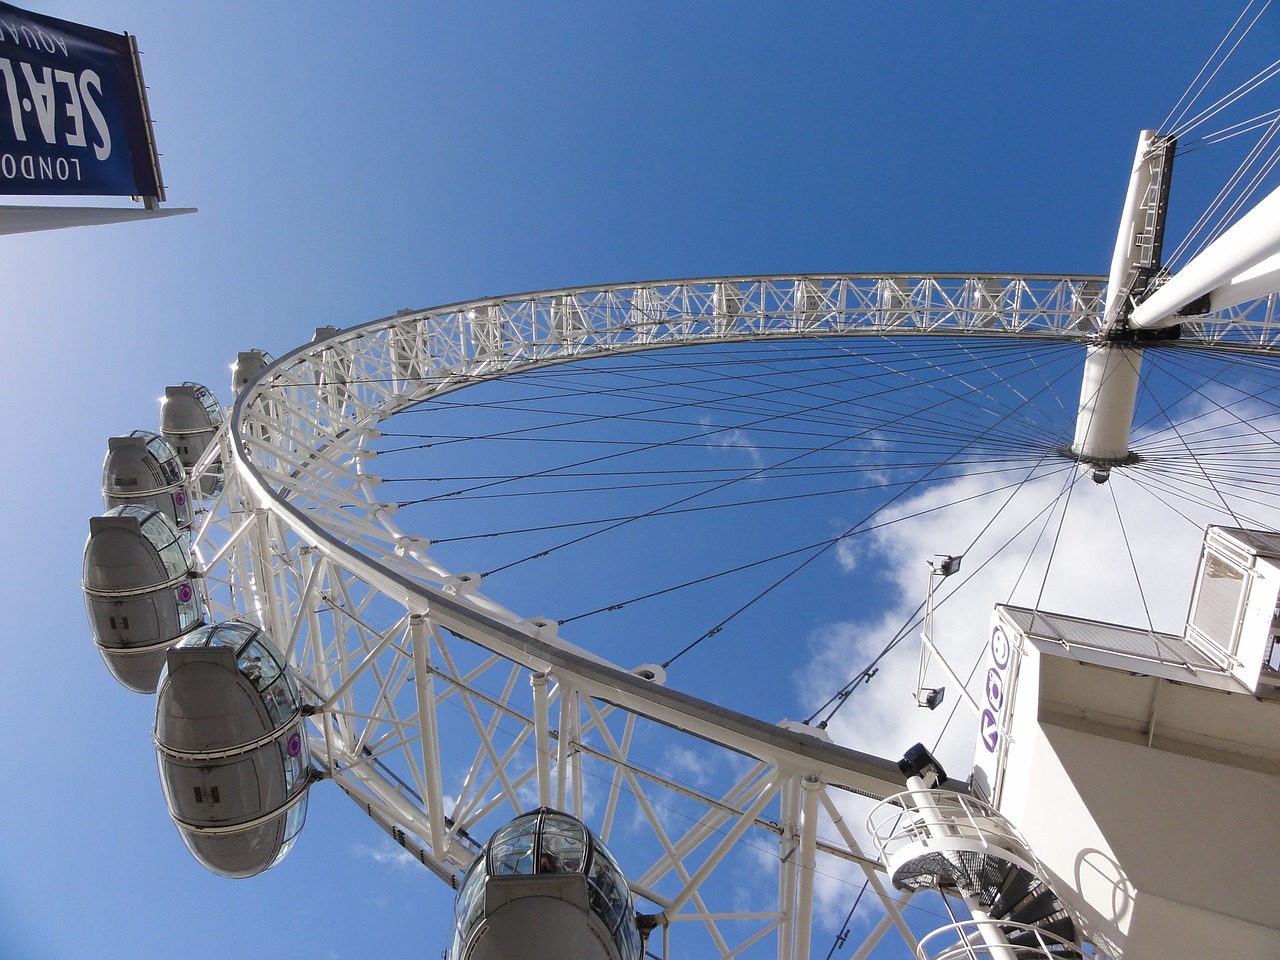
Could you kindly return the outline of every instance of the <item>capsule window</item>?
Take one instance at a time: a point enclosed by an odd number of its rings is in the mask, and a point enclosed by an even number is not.
[[[280,742],[280,746],[285,782],[285,788],[286,794],[291,795],[300,787],[306,785],[307,777],[307,752],[303,746],[303,741],[300,732],[295,732]]]
[[[565,818],[548,816],[543,819],[538,868],[538,873],[582,873],[587,850],[585,830],[579,822]]]
[[[307,798],[303,797],[291,807],[286,816],[285,833],[285,842],[292,842],[296,837],[304,824],[307,810]]]
[[[141,523],[142,532],[157,550],[168,574],[175,577],[186,573],[191,569],[186,549],[176,530],[168,519],[158,512],[154,512]]]
[[[238,652],[237,665],[241,673],[251,680],[259,691],[266,690],[280,675],[280,666],[271,652],[255,639]]]
[[[490,856],[492,865],[491,871],[495,876],[514,875],[528,875],[534,873],[534,853],[537,825],[537,817],[516,820],[501,830],[492,840]]]
[[[480,855],[469,869],[458,893],[455,905],[456,944],[460,950],[462,943],[482,916],[486,875],[484,868],[484,856]],[[456,950],[453,956],[461,956]]]
[[[612,861],[604,857],[594,859],[591,871],[589,891],[589,900],[592,908],[611,931],[615,930],[625,911],[626,903],[625,885]]]
[[[138,431],[133,435],[146,437],[146,446],[158,464],[162,478],[168,484],[180,483],[184,478],[184,473],[175,451],[170,443],[162,436],[142,431]]]

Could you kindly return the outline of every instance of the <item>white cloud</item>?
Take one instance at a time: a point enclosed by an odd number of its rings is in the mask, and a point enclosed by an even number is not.
[[[852,573],[857,569],[860,559],[860,552],[854,539],[845,537],[836,542],[835,559],[843,573]]]
[[[380,844],[357,844],[354,848],[354,852],[358,855],[370,859],[379,864],[390,864],[399,868],[406,869],[421,870],[421,864],[415,857],[406,850],[388,839],[384,839]]]
[[[1008,497],[1003,493],[881,527],[860,549],[859,562],[875,564],[893,599],[883,613],[824,624],[810,635],[811,659],[798,675],[803,697],[815,707],[866,666],[887,645],[927,595],[928,559],[938,554],[965,552],[962,570],[940,587],[933,637],[962,678],[981,657],[993,605],[1004,602],[1128,624],[1182,633],[1205,522],[1225,522],[1209,508],[1178,504],[1175,512],[1166,496],[1152,495],[1119,470],[1108,485],[1096,485],[1084,477],[1071,489],[1065,522],[1058,510],[1037,519],[1037,514],[1063,492],[1063,474],[1031,480],[983,532],[993,510]],[[934,667],[926,685],[949,687],[943,706],[932,712],[916,707],[914,697],[920,642],[915,628],[880,664],[876,676],[856,689],[827,728],[836,741],[879,756],[895,757],[916,741],[932,747],[959,698],[953,684]],[[937,754],[952,776],[965,778],[972,764],[974,720],[966,705],[959,707]],[[992,490],[998,481],[977,475],[962,477],[899,504],[894,515],[905,516]]]

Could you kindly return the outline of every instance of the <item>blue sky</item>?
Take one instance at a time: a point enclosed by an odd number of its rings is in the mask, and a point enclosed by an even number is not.
[[[314,790],[307,832],[282,866],[252,883],[228,883],[203,873],[186,854],[164,812],[150,740],[152,702],[115,686],[94,653],[82,610],[78,576],[88,516],[100,510],[100,468],[108,436],[155,425],[163,386],[191,378],[228,397],[228,365],[249,346],[284,354],[322,325],[348,326],[404,308],[569,284],[725,274],[839,271],[1105,272],[1138,129],[1159,124],[1238,11],[1237,3],[603,4],[192,4],[98,1],[41,3],[38,12],[138,35],[171,205],[200,207],[200,214],[159,222],[0,238],[0,312],[7,364],[0,387],[12,430],[9,468],[3,472],[6,689],[0,716],[9,744],[0,793],[0,954],[38,958],[300,954],[323,957],[434,955],[445,946],[448,893],[426,873],[388,862],[384,837],[335,791]],[[1259,34],[1274,47],[1280,28],[1272,17]]]

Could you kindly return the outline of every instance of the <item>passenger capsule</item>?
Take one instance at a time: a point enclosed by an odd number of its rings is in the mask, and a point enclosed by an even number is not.
[[[84,551],[82,584],[88,616],[96,644],[112,674],[127,687],[138,692],[154,693],[165,659],[165,651],[189,631],[203,623],[203,616],[192,580],[193,570],[186,538],[163,512],[139,504],[116,506],[101,516],[90,518],[90,535]]]
[[[234,395],[238,397],[248,384],[253,379],[275,360],[267,351],[253,350],[240,352],[235,363],[232,367],[232,390]],[[272,439],[272,432],[263,420],[271,421],[276,417],[276,402],[268,398],[261,398],[255,409],[256,416],[252,418],[245,431],[244,436],[269,444]]]
[[[103,468],[103,495],[107,508],[129,504],[149,506],[164,513],[181,529],[189,528],[193,520],[191,501],[184,487],[185,473],[176,451],[161,435],[147,431],[137,430],[127,436],[110,438]]]
[[[232,368],[232,390],[234,395],[238,396],[251,380],[274,361],[273,356],[264,350],[255,349],[238,353],[237,359]]]
[[[215,396],[207,387],[189,381],[180,385],[166,387],[161,410],[161,432],[177,453],[184,468],[190,472],[212,442],[223,422],[222,410]],[[220,466],[204,474],[200,481],[201,492],[206,496],[212,496],[220,490],[223,482]]]
[[[305,820],[310,769],[309,756],[297,689],[280,655],[263,631],[247,623],[229,621],[198,629],[168,652],[166,668],[160,680],[155,735],[161,780],[170,813],[189,851],[203,866],[222,877],[243,878],[259,874],[281,860],[291,848]]]
[[[455,904],[455,933],[448,960],[509,960],[515,956],[529,960],[642,960],[643,944],[629,888],[615,860],[600,841],[583,823],[565,814],[544,808],[522,815],[495,833],[472,865],[460,887]]]

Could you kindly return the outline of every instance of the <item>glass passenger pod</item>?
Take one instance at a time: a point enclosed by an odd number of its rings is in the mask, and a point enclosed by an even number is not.
[[[185,488],[185,471],[176,451],[164,437],[149,431],[135,430],[129,436],[108,438],[108,450],[103,467],[103,494],[107,508],[133,503],[152,507],[164,513],[181,529],[188,529],[194,520],[191,499]]]
[[[223,877],[242,878],[259,874],[280,861],[293,845],[305,821],[310,769],[309,753],[298,691],[283,658],[263,631],[249,623],[229,621],[197,629],[168,652],[166,667],[159,682],[155,735],[160,775],[169,811],[188,849],[202,866]]]
[[[166,387],[161,409],[160,431],[176,451],[184,468],[190,472],[212,442],[224,420],[222,409],[213,393],[203,385],[188,381],[180,385]],[[221,468],[207,472],[200,480],[201,494],[211,497],[222,488]]]
[[[603,844],[583,823],[568,815],[545,808],[518,817],[495,833],[469,870],[459,890],[455,906],[455,932],[449,960],[499,960],[516,956],[537,960],[566,957],[640,960],[644,952],[629,888],[616,861]]]
[[[232,394],[238,397],[251,381],[275,361],[272,355],[262,350],[255,349],[240,352],[232,368]],[[248,425],[246,436],[269,444],[272,438],[271,431],[262,423],[262,416],[272,420],[275,414],[276,404],[273,400],[264,399],[254,410],[260,415]]]
[[[273,363],[274,359],[270,353],[257,349],[239,352],[236,361],[232,367],[232,390],[234,395],[238,396],[251,380]]]
[[[148,506],[129,504],[112,508],[103,515],[89,518],[90,533],[83,556],[82,583],[88,618],[96,644],[110,671],[123,685],[138,692],[155,692],[168,648],[205,620],[193,579],[194,573],[186,536],[165,513]]]

